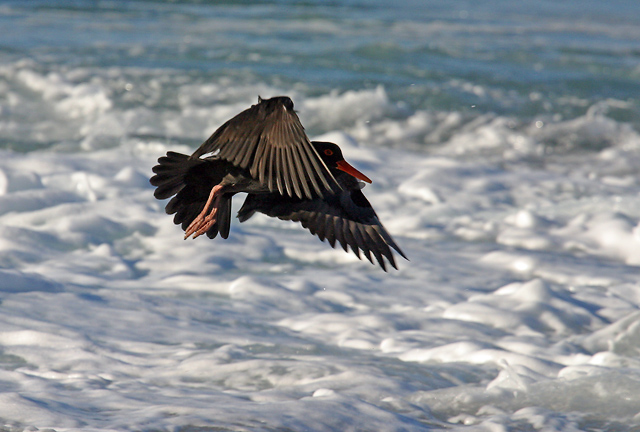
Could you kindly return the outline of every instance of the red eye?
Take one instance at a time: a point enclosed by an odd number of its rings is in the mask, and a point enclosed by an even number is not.
[[[324,152],[325,155],[329,156],[333,155],[333,151],[329,149],[325,149]]]

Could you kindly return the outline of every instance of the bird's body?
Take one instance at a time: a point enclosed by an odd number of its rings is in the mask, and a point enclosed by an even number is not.
[[[155,195],[158,199],[172,198],[166,206],[167,214],[175,214],[174,223],[181,224],[187,238],[192,235],[196,237],[206,233],[209,238],[229,237],[232,196],[243,191],[249,195],[237,215],[243,223],[257,212],[285,220],[297,221],[322,240],[328,240],[333,248],[338,241],[346,252],[349,246],[359,258],[361,250],[372,263],[372,255],[386,271],[384,257],[397,269],[390,247],[407,258],[383,227],[371,205],[362,193],[360,180],[372,182],[345,161],[338,146],[332,143],[309,141],[293,109],[293,104],[287,96],[264,100],[225,123],[191,156],[169,151],[152,170],[157,174],[150,181],[156,188]]]

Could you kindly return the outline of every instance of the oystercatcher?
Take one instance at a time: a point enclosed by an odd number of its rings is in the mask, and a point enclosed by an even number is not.
[[[360,251],[373,263],[372,255],[386,272],[384,257],[397,269],[391,247],[406,259],[405,255],[387,232],[361,190],[363,185],[360,181],[371,183],[370,179],[346,162],[339,147],[335,143],[309,141],[288,97],[282,96],[269,99],[260,99],[257,104],[239,114],[224,124],[190,156],[171,151],[159,159],[150,182],[157,187],[154,194],[157,199],[172,198],[166,206],[166,213],[175,214],[173,223],[180,224],[185,231],[185,239],[191,236],[195,238],[206,233],[209,238],[228,238],[231,218],[231,199],[236,193],[243,192],[249,194],[238,213],[239,221],[244,222],[257,212],[282,219],[296,221],[322,240],[327,240],[333,248],[337,241],[347,252],[349,247],[360,258]]]

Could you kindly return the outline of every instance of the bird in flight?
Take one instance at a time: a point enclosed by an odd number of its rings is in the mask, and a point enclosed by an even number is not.
[[[284,220],[296,221],[322,240],[327,240],[333,248],[338,242],[346,252],[349,248],[361,259],[360,252],[373,263],[373,257],[386,272],[385,258],[397,270],[391,247],[404,258],[408,259],[380,222],[374,210],[362,192],[362,182],[372,183],[370,179],[345,161],[340,148],[334,143],[309,141],[289,97],[281,96],[268,99],[259,98],[258,103],[229,120],[220,127],[190,156],[170,151],[159,159],[150,182],[157,187],[154,194],[157,199],[172,198],[166,206],[166,213],[174,215],[174,223],[181,224],[187,238],[205,234],[210,238],[229,238],[232,196],[241,192],[247,193],[247,197],[237,216],[242,223],[257,212]]]

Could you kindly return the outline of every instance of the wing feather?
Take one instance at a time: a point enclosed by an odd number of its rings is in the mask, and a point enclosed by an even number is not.
[[[284,176],[286,183],[287,195],[292,196],[302,196],[301,193],[299,183],[292,177],[297,174],[295,170],[295,164],[293,160],[292,153],[292,149],[288,147],[284,147],[284,152],[286,159],[286,163],[284,163]]]
[[[309,186],[308,175],[311,169],[309,165],[306,160],[301,153],[301,149],[295,147],[291,149],[293,153],[294,163],[294,168],[297,174],[296,177],[295,184],[302,187],[304,191],[304,196],[307,197],[313,195]]]

